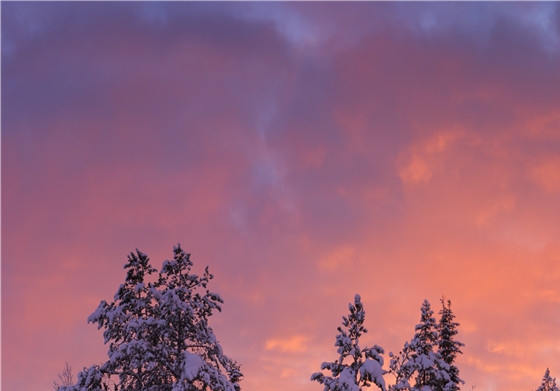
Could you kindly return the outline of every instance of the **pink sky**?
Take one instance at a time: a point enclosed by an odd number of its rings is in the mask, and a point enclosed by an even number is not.
[[[560,376],[560,3],[538,3],[57,3],[3,2],[2,9],[2,385],[3,391],[46,391],[66,360],[76,371],[107,358],[102,333],[85,320],[102,299],[111,299],[124,277],[126,254],[137,248],[148,254],[156,267],[172,256],[172,247],[180,242],[201,272],[207,264],[215,276],[212,288],[224,297],[223,312],[210,319],[226,353],[242,364],[244,391],[320,391],[322,386],[308,380],[324,361],[336,359],[335,332],[355,293],[361,293],[369,332],[363,341],[396,352],[412,337],[422,301],[428,298],[437,312],[441,295],[451,298],[465,348],[458,362],[465,391],[536,390],[547,367]]]

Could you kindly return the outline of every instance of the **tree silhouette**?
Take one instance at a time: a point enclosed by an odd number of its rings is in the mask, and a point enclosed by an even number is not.
[[[96,311],[88,317],[88,322],[97,324],[99,328],[103,328],[105,343],[109,345],[109,360],[100,365],[93,365],[79,373],[77,384],[61,388],[61,391],[90,391],[99,390],[132,391],[237,391],[242,376],[238,364],[225,355],[208,322],[208,318],[217,310],[221,310],[222,299],[219,295],[208,290],[208,284],[213,277],[206,268],[202,277],[192,273],[193,263],[179,245],[174,248],[173,260],[165,261],[160,272],[151,266],[148,257],[138,250],[130,254],[124,267],[127,271],[125,281],[118,289],[112,302],[101,301]]]
[[[338,327],[338,333],[335,344],[339,358],[333,362],[323,362],[320,370],[330,370],[333,376],[328,376],[318,371],[311,376],[311,381],[317,381],[324,385],[324,391],[359,391],[373,383],[383,391],[386,390],[383,376],[385,372],[382,368],[384,361],[382,355],[385,351],[379,346],[360,348],[358,339],[368,330],[363,326],[365,315],[360,296],[356,293],[354,303],[349,305],[350,315],[343,317],[342,327]]]

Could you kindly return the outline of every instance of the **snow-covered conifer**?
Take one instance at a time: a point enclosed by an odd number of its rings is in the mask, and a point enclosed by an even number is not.
[[[93,391],[110,389],[116,391],[239,391],[238,382],[242,376],[238,364],[222,353],[222,349],[208,323],[208,319],[216,309],[220,312],[222,300],[219,295],[208,290],[207,286],[212,277],[207,268],[202,276],[190,273],[193,265],[189,255],[178,246],[174,250],[173,260],[164,262],[162,269],[156,277],[157,270],[150,265],[148,257],[139,251],[130,254],[126,265],[127,273],[125,281],[118,289],[113,302],[102,301],[96,311],[88,318],[88,322],[97,324],[99,328],[104,328],[105,343],[109,345],[109,360],[101,365],[95,365],[79,373],[77,385],[62,387],[60,391]]]
[[[441,298],[442,308],[440,312],[440,319],[437,326],[438,334],[438,352],[441,358],[447,365],[440,370],[448,372],[446,376],[442,376],[442,382],[439,387],[439,391],[457,391],[460,389],[459,385],[464,383],[459,376],[459,369],[455,364],[456,354],[462,354],[461,348],[464,344],[454,339],[458,332],[459,323],[455,322],[455,316],[452,311],[451,306],[451,301]]]
[[[550,377],[550,372],[548,368],[547,368],[545,373],[542,379],[542,383],[541,384],[536,391],[559,391],[559,389],[556,385],[556,383],[555,378]]]
[[[343,317],[342,327],[338,327],[339,334],[337,335],[335,344],[339,358],[333,362],[323,362],[320,370],[331,370],[332,376],[326,375],[322,372],[316,372],[311,377],[311,381],[317,381],[324,385],[324,391],[361,391],[364,387],[368,387],[373,383],[383,391],[386,390],[383,376],[385,372],[382,368],[384,361],[382,355],[384,351],[381,347],[376,345],[371,348],[359,346],[359,338],[368,331],[363,325],[365,317],[365,313],[360,297],[357,293],[353,304],[349,304],[350,315]]]
[[[446,377],[446,371],[441,369],[447,367],[447,364],[442,360],[437,351],[437,340],[438,336],[435,319],[429,303],[426,299],[422,304],[420,322],[415,328],[415,334],[413,338],[410,342],[405,343],[403,350],[396,356],[391,355],[392,359],[390,365],[391,371],[396,377],[396,384],[390,387],[395,390],[403,390],[408,389],[418,391],[433,391],[443,382],[442,378]]]

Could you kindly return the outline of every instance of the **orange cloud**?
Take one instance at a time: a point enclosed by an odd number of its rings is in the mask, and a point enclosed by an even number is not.
[[[276,338],[268,339],[265,343],[265,349],[268,350],[276,350],[276,351],[293,353],[304,352],[308,349],[308,338],[304,336],[300,335],[294,335],[294,336],[283,338]]]
[[[320,270],[333,271],[342,266],[348,267],[354,262],[356,254],[356,250],[354,247],[347,245],[338,247],[318,261]]]
[[[459,139],[464,136],[464,131],[460,130],[450,130],[436,133],[429,138],[416,143],[409,147],[407,151],[400,154],[398,161],[398,174],[404,184],[412,184],[425,183],[429,181],[436,170],[440,169],[443,165],[446,157],[442,154],[450,148]]]

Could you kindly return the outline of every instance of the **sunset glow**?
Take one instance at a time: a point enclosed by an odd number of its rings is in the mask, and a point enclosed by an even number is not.
[[[242,2],[2,2],[2,389],[6,391],[46,391],[67,361],[75,371],[107,359],[102,333],[86,321],[102,299],[110,300],[125,276],[126,255],[138,247],[158,269],[178,242],[190,254],[199,273],[207,264],[215,277],[211,287],[224,298],[223,312],[211,317],[211,325],[228,355],[241,363],[243,391],[321,391],[322,386],[309,380],[324,361],[336,359],[335,331],[355,294],[360,293],[366,313],[364,344],[376,344],[397,353],[412,336],[425,298],[437,313],[441,296],[451,299],[460,326],[458,339],[466,345],[458,361],[464,391],[535,391],[547,367],[555,378],[560,372],[560,2]]]

